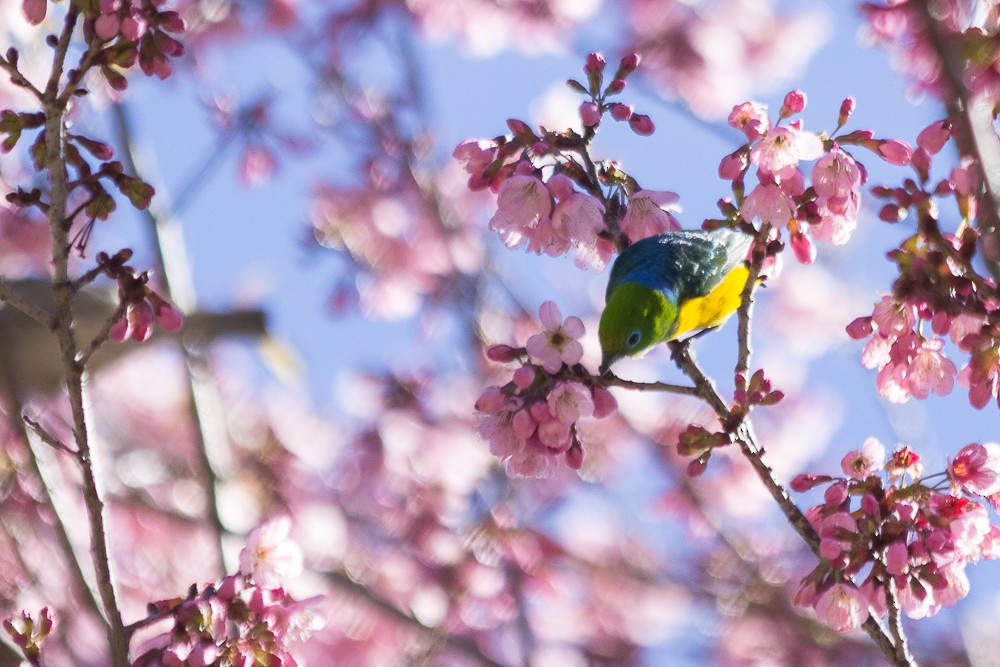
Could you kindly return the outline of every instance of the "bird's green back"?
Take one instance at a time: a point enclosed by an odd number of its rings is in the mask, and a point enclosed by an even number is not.
[[[635,282],[662,292],[669,298],[678,302],[708,294],[745,258],[752,240],[749,235],[725,229],[710,231],[685,231],[669,232],[637,241],[622,252],[613,265],[609,279],[606,297],[619,285],[628,282]]]

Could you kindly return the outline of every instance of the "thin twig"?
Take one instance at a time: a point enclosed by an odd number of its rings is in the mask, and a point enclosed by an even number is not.
[[[104,343],[108,342],[111,329],[126,315],[127,307],[126,303],[120,302],[115,311],[110,317],[106,319],[99,331],[95,334],[86,348],[79,355],[78,360],[81,365],[86,366],[89,361],[92,357]]]
[[[74,318],[71,305],[73,290],[69,275],[70,239],[66,215],[69,192],[65,148],[65,101],[60,101],[60,84],[70,41],[76,27],[80,9],[72,2],[67,10],[63,29],[54,51],[52,67],[43,98],[44,113],[45,167],[48,173],[50,192],[49,223],[52,236],[52,263],[54,271],[53,292],[56,305],[56,333],[59,343],[81,472],[84,502],[89,522],[92,561],[96,573],[97,587],[105,613],[110,656],[113,667],[129,667],[128,637],[124,631],[112,574],[108,542],[103,513],[104,507],[98,488],[92,459],[84,395],[84,368],[77,359],[78,350],[73,331]]]
[[[23,297],[11,286],[4,282],[2,277],[0,277],[0,301],[4,302],[17,309],[43,327],[48,330],[54,330],[56,325],[56,321],[54,317]]]
[[[63,451],[70,454],[75,458],[79,458],[79,452],[66,445],[49,433],[41,424],[25,415],[22,415],[22,420],[42,441],[55,449]]]
[[[12,83],[29,91],[40,100],[42,99],[42,92],[23,75],[13,63],[9,61],[2,55],[0,55],[0,69],[5,70],[8,74]]]
[[[452,650],[483,667],[507,667],[483,653],[481,649],[469,639],[452,635],[439,628],[427,626],[414,617],[398,608],[395,604],[376,594],[366,586],[357,582],[342,572],[333,570],[324,573],[329,582],[343,591],[364,600],[368,605],[389,618],[425,636],[441,640]]]

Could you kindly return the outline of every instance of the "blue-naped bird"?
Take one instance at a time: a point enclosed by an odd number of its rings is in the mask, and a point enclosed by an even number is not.
[[[603,374],[620,357],[641,355],[657,344],[673,340],[685,333],[719,326],[738,308],[749,273],[745,260],[752,241],[750,235],[727,229],[710,231],[684,231],[668,232],[637,241],[623,251],[613,264],[606,292],[606,304],[599,323],[599,337],[603,354],[600,369]]]

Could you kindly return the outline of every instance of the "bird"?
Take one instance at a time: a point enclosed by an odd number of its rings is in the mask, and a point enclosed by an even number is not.
[[[743,232],[723,228],[710,231],[671,231],[636,241],[619,255],[612,266],[605,295],[606,303],[599,322],[598,333],[602,350],[601,375],[607,373],[613,363],[626,356],[640,356],[659,343],[675,340],[685,333],[718,327],[739,307],[742,293],[749,275],[749,268],[745,260],[753,239]]]

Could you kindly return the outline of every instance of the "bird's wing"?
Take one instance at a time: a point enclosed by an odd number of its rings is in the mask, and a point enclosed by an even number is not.
[[[752,239],[746,234],[724,229],[712,231],[689,231],[669,232],[637,241],[623,252],[614,263],[607,288],[608,295],[618,285],[625,282],[634,282],[675,295],[679,301],[707,294],[745,258]]]

